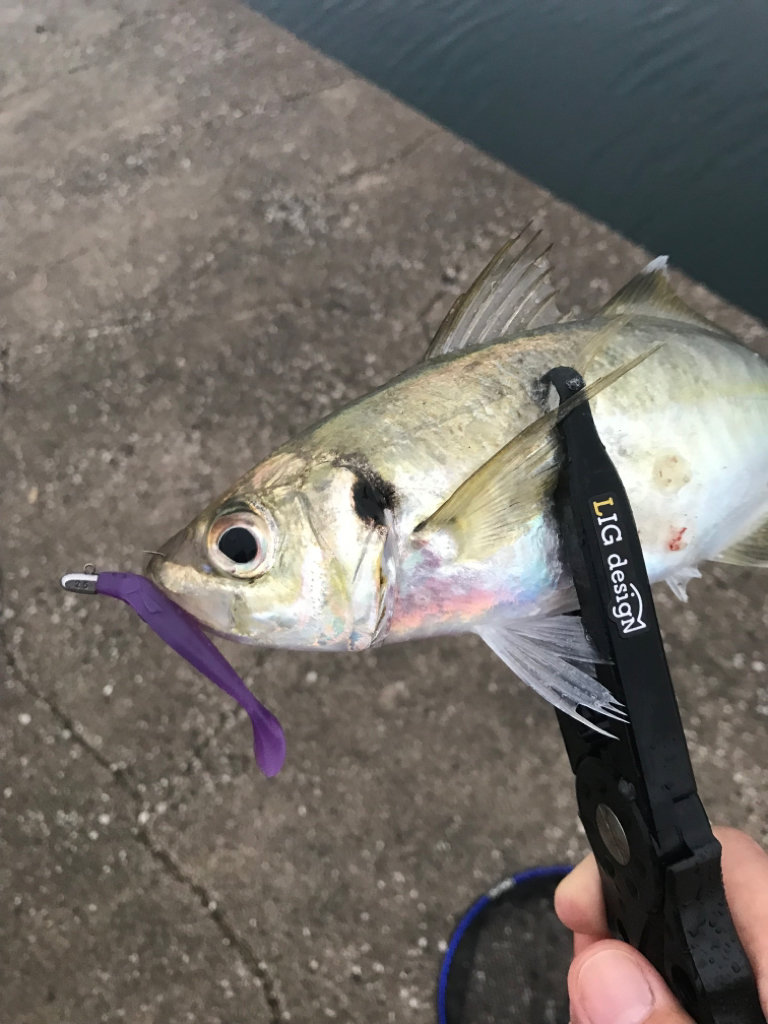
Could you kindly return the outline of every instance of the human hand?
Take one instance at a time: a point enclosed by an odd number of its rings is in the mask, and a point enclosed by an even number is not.
[[[574,959],[569,970],[568,983],[572,1024],[692,1024],[691,1019],[682,1009],[659,974],[642,955],[626,944],[609,938],[599,875],[594,856],[589,856],[560,883],[555,895],[555,909],[562,923],[574,933]],[[768,856],[751,838],[734,829],[722,828],[713,830],[722,845],[722,866],[726,897],[735,926],[756,975],[763,1011],[768,1018]]]

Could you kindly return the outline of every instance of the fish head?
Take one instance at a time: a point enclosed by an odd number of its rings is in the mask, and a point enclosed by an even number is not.
[[[363,470],[337,457],[284,453],[273,456],[248,474],[163,545],[148,563],[146,574],[162,590],[203,625],[221,636],[246,643],[293,649],[359,650],[381,641],[388,629],[393,603],[395,537],[390,497]]]

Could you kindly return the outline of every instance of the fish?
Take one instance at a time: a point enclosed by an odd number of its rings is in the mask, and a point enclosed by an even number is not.
[[[569,407],[556,407],[544,377],[556,365],[572,366],[583,375],[598,433],[622,479],[631,503],[650,581],[665,581],[682,601],[705,561],[765,568],[768,562],[768,366],[758,353],[683,302],[670,283],[666,256],[651,261],[593,316],[563,316],[558,307],[549,251],[530,225],[504,246],[449,312],[418,364],[289,440],[222,494],[150,557],[147,577],[213,634],[243,643],[295,650],[358,651],[390,643],[450,634],[477,633],[517,676],[557,708],[586,723],[622,715],[619,706],[593,676],[597,653],[575,613],[578,604],[554,509],[553,494],[562,457],[555,428]]]

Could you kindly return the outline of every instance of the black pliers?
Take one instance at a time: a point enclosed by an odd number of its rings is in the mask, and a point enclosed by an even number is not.
[[[580,817],[598,863],[611,933],[639,950],[654,965],[697,1024],[766,1024],[751,967],[734,927],[725,898],[720,864],[721,850],[699,798],[632,511],[619,476],[596,431],[587,400],[568,413],[559,424],[565,458],[555,499],[566,559],[571,568],[585,630],[606,662],[595,666],[597,678],[626,708],[627,723],[593,717],[596,724],[615,734],[611,739],[558,712],[559,722],[574,776]],[[572,368],[558,367],[546,375],[562,402],[584,387],[584,380]]]

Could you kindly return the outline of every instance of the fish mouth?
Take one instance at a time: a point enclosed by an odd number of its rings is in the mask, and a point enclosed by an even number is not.
[[[166,595],[190,614],[204,627],[226,636],[231,632],[231,614],[232,598],[225,588],[218,584],[210,568],[201,562],[188,528],[184,528],[151,554],[145,566],[144,575]]]
[[[154,583],[159,586],[159,577],[162,564],[167,560],[167,555],[161,552],[152,552],[144,567],[143,574]]]
[[[201,555],[196,535],[190,527],[185,527],[149,556],[143,574],[168,597],[186,611],[207,631],[223,639],[251,645],[259,642],[243,620],[244,608],[242,597],[243,581],[222,577]],[[277,630],[268,622],[260,623],[260,635]]]
[[[172,542],[170,542],[151,555],[146,564],[144,571],[145,576],[169,597],[190,611],[183,599],[183,593],[182,578],[186,567],[173,559],[170,552]],[[171,540],[175,541],[179,534]]]
[[[156,583],[164,562],[175,555],[184,544],[188,535],[188,526],[176,533],[157,549],[145,550],[149,556],[144,569],[144,575]]]
[[[233,605],[234,597],[230,590],[217,581],[202,574],[192,567],[155,555],[147,567],[146,575],[163,593],[196,619],[201,626],[225,638],[233,638],[234,629],[233,616]]]

